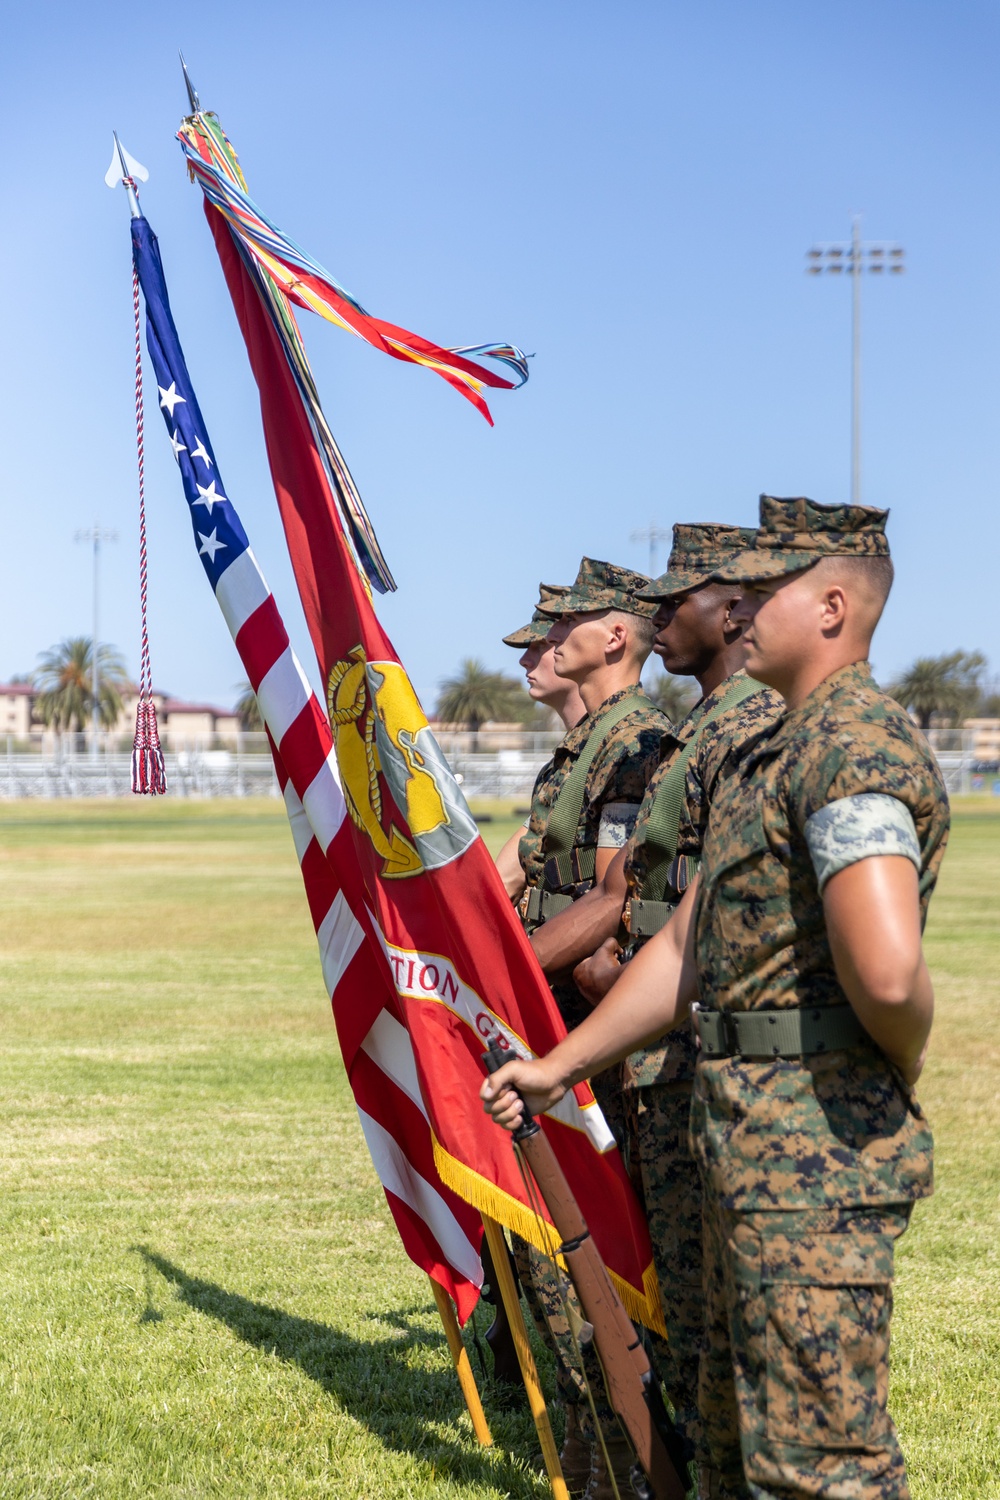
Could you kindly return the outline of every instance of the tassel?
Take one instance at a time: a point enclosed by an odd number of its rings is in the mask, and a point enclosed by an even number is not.
[[[131,790],[135,794],[161,795],[167,791],[163,753],[159,738],[154,704],[151,699],[140,697],[136,715],[136,728],[132,753],[132,779]]]

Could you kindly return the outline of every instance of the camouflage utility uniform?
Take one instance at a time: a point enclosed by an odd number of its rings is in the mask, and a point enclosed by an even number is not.
[[[656,764],[660,738],[669,721],[637,685],[614,694],[570,730],[536,779],[529,818],[518,849],[527,887],[520,906],[527,931],[532,932],[546,917],[528,912],[532,892],[576,900],[593,886],[596,848],[625,844],[648,779]],[[576,1346],[566,1313],[566,1297],[575,1303],[575,1294],[546,1258],[515,1235],[513,1242],[517,1267],[537,1325],[557,1356],[557,1387],[566,1404],[580,1405],[581,1426],[590,1441],[594,1440]],[[635,602],[633,594],[650,580],[629,570],[584,558],[577,581],[568,591],[542,598],[539,609],[551,618],[568,610],[583,614],[611,608],[651,615],[655,606]],[[587,770],[578,820],[565,854],[555,858],[548,847],[550,815],[587,748],[595,750]],[[615,1067],[591,1080],[596,1098],[619,1143],[624,1139],[621,1068]],[[577,1026],[592,1009],[571,981],[553,983],[553,993],[568,1029]],[[616,1430],[616,1421],[608,1403],[595,1351],[586,1349],[584,1366],[602,1428]],[[609,713],[621,714],[592,747],[591,737]]]
[[[864,662],[835,671],[758,741],[717,791],[704,844],[695,938],[701,1000],[695,1019],[701,1045],[694,1090],[692,1137],[704,1183],[707,1344],[701,1370],[700,1407],[724,1495],[762,1500],[820,1495],[838,1500],[903,1500],[908,1495],[904,1464],[886,1404],[894,1242],[906,1227],[913,1201],[932,1190],[932,1137],[914,1093],[858,1024],[836,977],[820,893],[827,878],[863,857],[893,854],[913,859],[924,916],[948,837],[947,799],[934,758],[902,708],[877,688]],[[801,570],[826,555],[887,555],[883,511],[763,498],[758,541],[728,576],[747,581]]]
[[[611,837],[626,842],[649,780],[658,763],[661,738],[670,721],[637,686],[616,693],[569,731],[535,781],[529,819],[518,850],[528,892],[535,888],[577,899],[591,889],[594,882],[593,870],[588,874],[581,872],[579,854],[585,850],[597,851],[605,808],[622,809],[612,828]],[[561,870],[545,854],[549,815],[600,719],[618,705],[635,704],[629,713],[608,731],[598,748],[587,773],[584,797],[570,859]],[[566,1026],[572,1030],[593,1009],[570,981],[553,986]],[[529,918],[526,923],[530,932],[539,924]]]
[[[677,1424],[701,1462],[706,1462],[697,1407],[698,1366],[703,1330],[701,1187],[697,1165],[689,1148],[689,1127],[697,1048],[690,1030],[670,1033],[660,1044],[633,1053],[625,1064],[625,1093],[630,1171],[646,1210],[669,1344],[657,1343],[658,1364]],[[697,873],[710,806],[722,773],[732,765],[748,742],[775,722],[782,704],[778,696],[738,671],[707,696],[661,740],[662,762],[649,783],[626,854],[625,875],[629,892],[624,913],[626,952],[631,957],[653,932],[628,930],[662,925]],[[647,840],[651,815],[673,766],[693,739],[696,743],[684,769],[676,845],[666,872],[657,870],[658,845]],[[653,921],[649,921],[651,901],[641,904],[652,875],[658,874]],[[750,692],[706,725],[704,721],[742,690]]]
[[[628,1161],[632,1179],[647,1215],[668,1340],[666,1345],[654,1334],[658,1367],[688,1452],[707,1464],[697,1406],[697,1376],[703,1321],[701,1277],[701,1190],[697,1166],[689,1150],[689,1118],[696,1049],[691,1033],[670,1034],[660,1045],[636,1052],[627,1060],[624,1079]],[[665,731],[660,743],[660,764],[649,781],[625,855],[626,899],[619,939],[629,958],[666,923],[697,871],[711,797],[728,756],[774,718],[781,700],[739,671],[703,698],[680,723]],[[730,525],[677,523],[666,572],[641,593],[643,598],[661,605],[707,586],[724,564],[753,543],[755,530]]]

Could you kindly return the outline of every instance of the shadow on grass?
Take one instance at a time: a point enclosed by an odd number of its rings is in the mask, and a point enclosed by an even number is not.
[[[532,1425],[498,1410],[490,1399],[492,1382],[482,1391],[496,1445],[489,1460],[470,1436],[467,1440],[442,1434],[442,1424],[453,1425],[465,1409],[450,1361],[440,1371],[414,1367],[405,1356],[413,1347],[445,1346],[444,1335],[413,1324],[409,1318],[410,1309],[388,1311],[378,1317],[379,1324],[395,1329],[398,1336],[381,1343],[366,1343],[321,1322],[305,1319],[228,1291],[215,1283],[191,1275],[145,1245],[135,1245],[131,1249],[173,1286],[179,1298],[196,1310],[222,1322],[247,1344],[295,1365],[390,1448],[433,1463],[436,1474],[495,1486],[504,1494],[533,1495],[537,1477],[501,1450],[507,1444],[533,1463],[540,1461]],[[158,1320],[147,1283],[147,1306],[140,1321]]]

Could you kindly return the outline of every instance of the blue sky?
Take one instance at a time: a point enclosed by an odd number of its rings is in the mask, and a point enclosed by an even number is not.
[[[137,670],[139,638],[129,230],[124,197],[104,187],[113,127],[151,173],[142,205],[159,237],[178,326],[221,469],[309,670],[314,672],[270,487],[255,390],[207,228],[173,136],[185,102],[176,49],[183,48],[204,106],[220,113],[260,206],[375,312],[448,345],[507,338],[536,354],[528,387],[492,398],[493,431],[440,379],[390,360],[306,314],[303,325],[328,417],[357,480],[401,588],[378,609],[429,708],[438,683],[465,655],[517,669],[500,636],[528,618],[538,583],[571,580],[582,552],[644,568],[648,554],[629,535],[654,520],[754,522],[759,492],[846,500],[849,486],[849,286],[803,274],[809,245],[849,235],[851,214],[862,212],[865,236],[905,246],[907,275],[864,284],[863,500],[888,507],[898,581],[873,653],[883,679],[920,654],[980,648],[1000,672],[995,594],[1000,388],[997,161],[1000,12],[988,3],[850,0],[826,7],[779,0],[591,4],[586,2],[302,4],[284,13],[250,2],[182,8],[109,3],[87,8],[41,1],[6,18],[2,78],[9,130],[3,165],[5,361],[0,365],[4,516],[0,569],[0,680],[33,667],[40,649],[90,627],[90,558],[73,534],[96,520],[120,534],[104,554],[102,632]],[[194,552],[178,478],[153,402],[147,429],[151,640],[156,684],[188,698],[231,703],[243,673]]]

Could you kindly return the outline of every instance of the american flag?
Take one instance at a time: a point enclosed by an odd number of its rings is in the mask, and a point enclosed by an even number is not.
[[[300,859],[344,1059],[367,1141],[408,1255],[449,1292],[463,1321],[473,1309],[481,1282],[479,1209],[546,1249],[553,1229],[526,1191],[506,1135],[484,1116],[477,1100],[483,1046],[494,1039],[525,1056],[548,1051],[565,1032],[555,1003],[392,644],[379,623],[334,498],[308,407],[302,401],[281,318],[222,214],[205,205],[260,392],[269,463],[302,604],[327,690],[329,720],[292,652],[278,612],[219,476],[172,322],[155,238],[142,218],[133,219],[134,255],[147,306],[147,339],[167,428],[180,466],[198,551],[262,708]],[[592,1233],[628,1311],[649,1327],[663,1328],[647,1228],[610,1133],[588,1086],[580,1084],[542,1122],[569,1180],[587,1208]]]
[[[347,892],[338,872],[357,868],[349,852],[334,846],[351,838],[329,722],[293,650],[274,599],[236,511],[226,493],[208,433],[190,379],[170,309],[157,240],[144,217],[133,219],[133,251],[146,303],[146,340],[157,383],[158,401],[183,484],[198,554],[259,701],[288,815],[319,946],[323,974],[368,1148],[408,1255],[450,1293],[463,1320],[475,1304],[483,1277],[478,1250],[482,1230],[479,1215],[441,1182],[434,1164],[430,1125],[421,1094],[412,1047],[394,986],[390,986],[381,944],[361,891]],[[336,1003],[339,988],[379,998],[376,1023],[359,1034],[353,1024],[357,1009]]]

